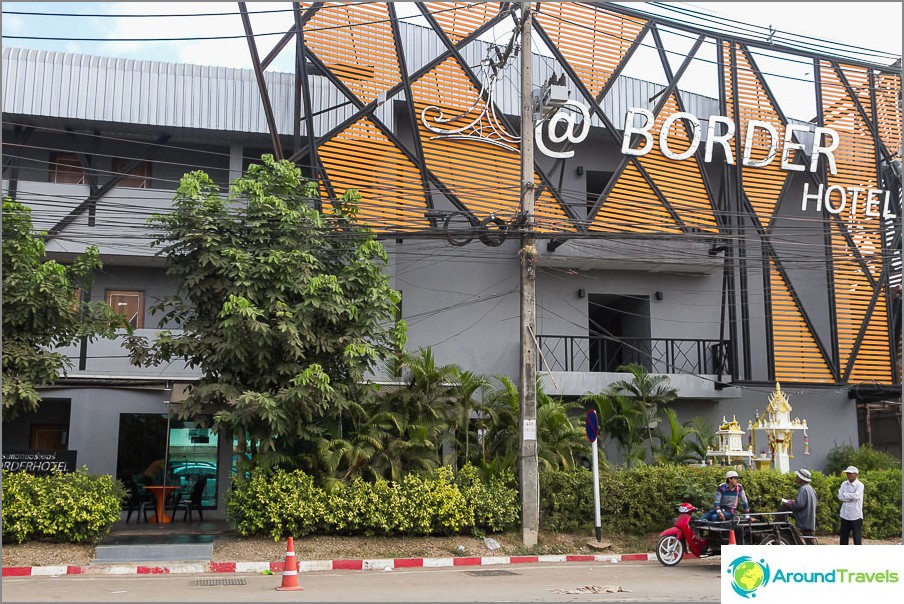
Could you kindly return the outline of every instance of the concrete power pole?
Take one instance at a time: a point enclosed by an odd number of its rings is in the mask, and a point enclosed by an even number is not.
[[[536,416],[537,408],[536,383],[537,372],[536,367],[537,354],[536,345],[536,262],[537,256],[533,234],[534,222],[534,112],[532,91],[531,2],[521,2],[521,79],[520,84],[521,106],[521,205],[526,233],[521,236],[520,261],[520,408],[522,421],[520,443],[520,476],[522,503],[523,545],[532,546],[537,544],[539,524],[539,487]]]

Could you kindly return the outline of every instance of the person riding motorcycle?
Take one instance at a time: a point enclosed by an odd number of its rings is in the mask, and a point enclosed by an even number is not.
[[[719,485],[715,491],[714,500],[714,508],[704,514],[700,519],[706,521],[722,521],[729,520],[735,516],[737,510],[739,506],[745,514],[749,514],[750,510],[745,490],[741,484],[738,473],[731,469],[725,476],[726,482]]]

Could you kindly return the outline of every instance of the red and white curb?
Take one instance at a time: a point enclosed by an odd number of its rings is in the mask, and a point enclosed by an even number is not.
[[[329,571],[335,570],[384,571],[406,568],[428,568],[470,566],[484,566],[535,563],[600,562],[616,563],[655,560],[655,554],[638,554],[596,555],[551,555],[427,558],[349,559],[298,561],[298,572]],[[2,577],[81,575],[146,575],[169,574],[234,573],[283,572],[284,562],[176,562],[163,565],[133,564],[108,564],[83,566],[61,565],[22,567],[2,567]]]

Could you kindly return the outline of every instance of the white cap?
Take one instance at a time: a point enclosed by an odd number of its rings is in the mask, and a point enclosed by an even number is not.
[[[805,469],[800,469],[795,472],[797,477],[806,482],[811,482],[811,474],[809,470]]]
[[[859,474],[859,473],[858,469],[854,466],[848,466],[844,471],[844,473],[848,473]]]
[[[731,470],[727,472],[725,476],[726,480],[733,477],[739,477],[738,473],[733,470]]]

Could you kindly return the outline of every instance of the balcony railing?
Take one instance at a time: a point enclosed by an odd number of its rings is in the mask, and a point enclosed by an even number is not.
[[[541,355],[540,366],[550,371],[583,372],[616,372],[619,366],[634,363],[644,366],[650,373],[663,374],[702,374],[733,375],[728,341],[720,340],[640,338],[618,338],[606,336],[570,336],[542,335],[537,337]]]

